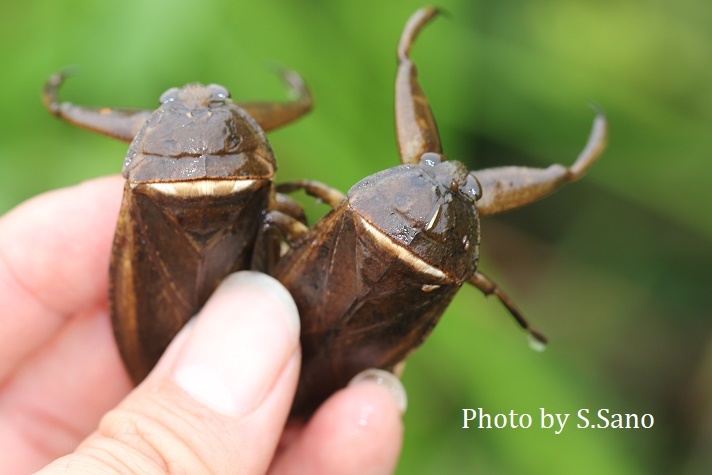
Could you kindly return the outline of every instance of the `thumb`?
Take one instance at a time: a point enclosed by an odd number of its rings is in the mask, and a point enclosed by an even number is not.
[[[228,277],[212,296],[198,316],[179,333],[149,377],[113,410],[103,417],[97,431],[81,444],[74,454],[58,459],[39,473],[183,473],[264,473],[268,468],[288,414],[298,379],[300,361],[299,338],[299,320],[296,307],[288,292],[273,278],[254,272],[241,272]]]

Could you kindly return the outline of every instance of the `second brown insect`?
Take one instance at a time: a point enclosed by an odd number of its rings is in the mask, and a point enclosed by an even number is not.
[[[408,54],[417,33],[438,11],[425,7],[414,14],[406,24],[399,46],[395,101],[397,138],[402,165],[365,178],[352,187],[346,196],[320,183],[305,181],[282,184],[277,190],[290,193],[301,188],[334,208],[310,229],[279,212],[269,213],[270,222],[281,229],[292,245],[272,273],[292,292],[302,317],[302,372],[291,416],[306,417],[329,395],[347,384],[352,377],[368,367],[392,370],[425,340],[461,286],[468,282],[487,294],[495,294],[539,346],[544,346],[545,338],[532,329],[508,296],[477,268],[480,236],[479,218],[528,204],[581,177],[603,151],[608,131],[603,115],[596,116],[588,144],[571,167],[553,165],[547,168],[503,167],[469,172],[462,163],[447,160],[442,153],[439,136],[430,108],[417,79],[416,69]]]

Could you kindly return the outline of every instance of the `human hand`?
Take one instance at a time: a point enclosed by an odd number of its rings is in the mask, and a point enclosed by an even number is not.
[[[122,365],[112,335],[107,302],[108,264],[123,180],[111,176],[36,197],[0,218],[0,465],[7,474],[32,472],[64,454],[40,473],[298,473],[390,473],[396,465],[402,437],[402,427],[397,399],[404,391],[395,378],[382,387],[369,379],[340,391],[326,401],[306,425],[284,427],[297,382],[300,362],[298,315],[291,297],[274,279],[251,272],[229,276],[195,319],[179,333],[153,372],[134,391]]]

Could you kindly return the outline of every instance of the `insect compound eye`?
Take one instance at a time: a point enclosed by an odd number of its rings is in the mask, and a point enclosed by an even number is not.
[[[211,84],[206,87],[210,95],[209,100],[214,103],[224,102],[231,98],[230,92],[224,87],[220,85],[216,84]]]
[[[434,166],[440,163],[444,160],[443,156],[437,153],[431,152],[427,152],[420,156],[420,164],[430,166]]]
[[[474,175],[470,173],[467,176],[466,182],[464,187],[460,187],[459,191],[467,196],[474,201],[481,199],[482,195],[482,187],[479,181]]]
[[[160,96],[159,101],[162,104],[175,101],[178,97],[179,89],[175,87],[174,87],[167,90]]]

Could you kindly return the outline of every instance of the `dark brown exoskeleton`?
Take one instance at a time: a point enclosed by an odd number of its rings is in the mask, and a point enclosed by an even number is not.
[[[133,381],[137,383],[146,376],[177,332],[201,307],[223,278],[232,272],[267,262],[269,249],[255,249],[264,214],[269,209],[281,210],[296,218],[301,218],[301,208],[292,201],[274,194],[273,184],[276,162],[264,132],[293,121],[311,109],[311,97],[302,79],[296,73],[285,71],[282,76],[297,99],[284,103],[232,103],[229,92],[223,86],[194,84],[167,90],[160,98],[160,107],[155,111],[99,108],[91,109],[57,101],[56,92],[64,78],[63,74],[53,76],[46,85],[43,98],[46,106],[55,115],[73,124],[131,143],[122,168],[126,183],[112,252],[110,270],[110,302],[113,326],[119,350]]]
[[[447,160],[442,154],[438,132],[427,101],[417,81],[416,68],[409,58],[409,50],[418,32],[438,12],[429,7],[415,13],[407,23],[399,44],[395,102],[397,138],[402,165],[375,174],[360,181],[346,195],[315,182],[306,181],[287,183],[277,189],[287,193],[301,188],[334,208],[310,229],[279,213],[270,213],[270,220],[282,230],[293,245],[272,272],[294,295],[302,320],[303,366],[292,416],[307,416],[329,395],[347,384],[354,375],[367,368],[393,369],[425,340],[460,287],[467,281],[486,294],[494,294],[529,333],[533,342],[543,347],[545,339],[531,328],[507,295],[477,269],[479,238],[479,217],[515,208],[540,199],[567,183],[580,178],[603,151],[608,133],[603,115],[596,116],[588,144],[572,166],[553,165],[545,169],[506,167],[469,172],[462,163]]]

